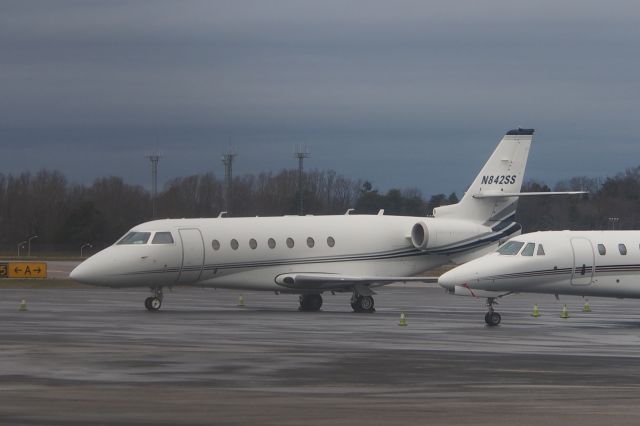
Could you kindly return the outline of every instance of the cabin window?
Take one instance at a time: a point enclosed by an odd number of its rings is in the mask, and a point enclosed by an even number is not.
[[[545,254],[544,248],[543,248],[542,244],[540,244],[538,245],[537,254],[539,256],[544,256]]]
[[[312,237],[308,237],[307,240],[307,244],[309,248],[313,248],[315,244],[315,242],[313,238]]]
[[[175,242],[174,241],[170,232],[156,232],[152,240],[152,244],[172,244]]]
[[[521,255],[524,256],[533,256],[535,247],[535,243],[527,243],[525,247],[522,251]]]
[[[268,241],[268,246],[270,249],[274,249],[276,246],[276,242],[273,238],[269,238]]]
[[[516,255],[520,250],[524,244],[524,242],[516,241],[508,241],[508,242],[498,249],[497,252],[502,255]]]
[[[605,255],[606,253],[606,246],[605,248],[604,244],[598,244],[597,246],[599,254],[601,255]]]
[[[335,241],[333,237],[329,236],[327,239],[327,245],[330,247],[334,247],[335,245]]]
[[[292,248],[294,247],[294,240],[290,237],[286,239],[286,243],[287,247]]]
[[[619,251],[621,255],[626,255],[627,253],[627,249],[625,244],[618,244]]]
[[[239,244],[237,240],[236,239],[232,239],[230,243],[231,247],[233,250],[237,250],[239,246]]]
[[[257,247],[257,241],[253,238],[249,240],[249,245],[251,249],[256,249]]]
[[[147,243],[150,237],[151,233],[149,232],[130,232],[117,243],[119,245],[129,245],[134,244],[139,245]]]
[[[216,251],[218,251],[220,249],[221,245],[219,241],[215,239],[212,242],[212,248]]]

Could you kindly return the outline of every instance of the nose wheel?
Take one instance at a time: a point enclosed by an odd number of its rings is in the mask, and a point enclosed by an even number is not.
[[[144,303],[147,310],[152,311],[157,311],[161,308],[163,296],[162,288],[156,288],[152,290],[154,291],[154,295],[146,298]]]
[[[500,324],[501,320],[501,315],[497,312],[494,311],[494,307],[497,303],[495,298],[487,298],[487,303],[488,311],[485,315],[485,321],[488,326],[496,326]]]

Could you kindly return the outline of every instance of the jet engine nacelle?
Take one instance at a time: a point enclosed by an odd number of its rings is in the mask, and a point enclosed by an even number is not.
[[[426,251],[443,247],[480,237],[491,232],[490,228],[482,225],[463,220],[449,219],[441,219],[429,221],[428,219],[414,224],[411,231],[411,241],[415,248]]]

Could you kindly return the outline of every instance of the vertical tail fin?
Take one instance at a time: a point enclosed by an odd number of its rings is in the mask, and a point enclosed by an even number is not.
[[[434,216],[439,218],[443,217],[472,220],[489,224],[493,222],[512,221],[515,214],[518,198],[517,196],[502,197],[495,195],[501,193],[519,193],[521,188],[530,147],[533,137],[534,129],[523,129],[519,128],[507,132],[498,145],[459,203],[434,209]],[[494,194],[495,196],[481,197],[484,194]]]

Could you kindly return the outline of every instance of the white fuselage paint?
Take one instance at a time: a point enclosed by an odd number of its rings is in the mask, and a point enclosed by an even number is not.
[[[640,298],[640,231],[548,231],[520,235],[510,240],[536,244],[536,252],[540,243],[544,248],[545,255],[522,256],[522,249],[517,255],[489,254],[457,267],[441,276],[438,281],[440,285],[450,290],[468,288],[471,293],[475,290],[493,292],[497,295],[510,292],[521,293],[538,293],[625,298]],[[598,244],[605,247],[605,254],[600,254]],[[626,254],[621,254],[621,243],[626,249]]]
[[[386,276],[391,275],[410,276],[449,262],[449,255],[424,253],[414,247],[410,238],[411,227],[418,221],[430,221],[434,218],[373,215],[341,215],[337,216],[297,216],[242,218],[184,219],[157,220],[136,226],[131,231],[172,232],[174,244],[151,244],[151,238],[147,244],[113,245],[84,262],[74,273],[76,278],[84,282],[115,287],[145,286],[150,287],[186,284],[224,288],[282,291],[291,291],[277,284],[274,280],[277,275],[291,272],[330,273],[349,275]],[[481,246],[491,251],[498,243],[492,241]],[[269,238],[275,239],[276,248],[269,248]],[[220,247],[217,251],[213,246],[213,240],[219,241]],[[238,249],[232,249],[232,240],[238,241]],[[256,249],[250,247],[250,239],[255,239]],[[293,248],[287,245],[288,237],[294,241]],[[335,241],[333,248],[328,245],[328,237]]]

